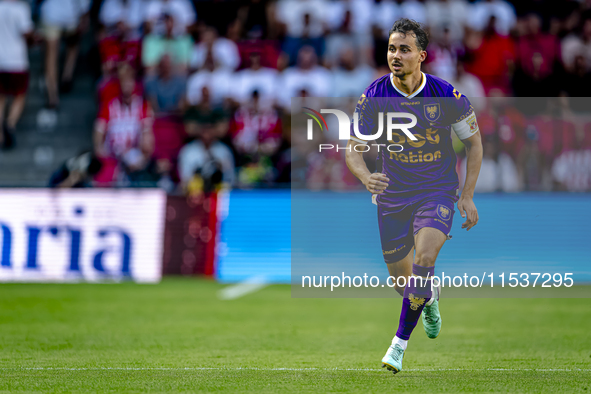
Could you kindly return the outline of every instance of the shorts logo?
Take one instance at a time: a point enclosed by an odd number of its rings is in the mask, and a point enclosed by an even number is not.
[[[443,220],[448,221],[451,216],[451,210],[445,206],[440,204],[437,207],[437,213],[439,217]]]
[[[431,104],[429,105],[424,105],[424,113],[427,118],[430,122],[436,121],[440,116],[440,105],[438,104]]]

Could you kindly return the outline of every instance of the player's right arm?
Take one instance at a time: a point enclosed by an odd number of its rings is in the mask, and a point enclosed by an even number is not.
[[[368,169],[363,157],[363,152],[358,152],[354,150],[355,146],[363,144],[354,140],[350,139],[346,151],[346,162],[349,169],[364,185],[368,191],[374,194],[381,194],[387,188],[389,180],[384,173],[370,173],[369,169]]]

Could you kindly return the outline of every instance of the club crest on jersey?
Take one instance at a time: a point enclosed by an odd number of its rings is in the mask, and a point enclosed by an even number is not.
[[[451,210],[445,206],[440,204],[437,207],[437,213],[438,215],[441,219],[446,221],[450,219],[451,215]]]
[[[430,104],[428,105],[424,105],[424,113],[427,119],[431,122],[436,121],[440,116],[440,105],[438,104]]]

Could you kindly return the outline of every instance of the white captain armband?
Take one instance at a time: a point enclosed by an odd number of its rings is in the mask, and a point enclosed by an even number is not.
[[[479,131],[479,127],[477,122],[475,113],[472,111],[469,116],[464,119],[458,123],[452,124],[452,128],[457,136],[460,140],[464,140],[470,137]]]

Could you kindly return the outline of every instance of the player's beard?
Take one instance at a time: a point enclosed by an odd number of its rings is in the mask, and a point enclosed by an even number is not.
[[[404,71],[403,65],[401,64],[393,64],[391,70],[394,76],[400,78],[404,77],[406,74]],[[397,66],[401,68],[398,70],[393,70],[394,66]]]

